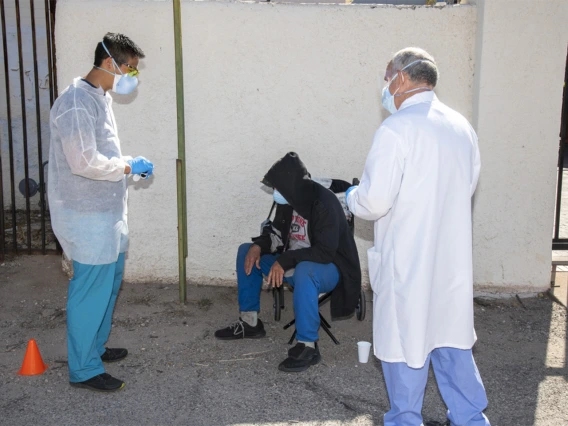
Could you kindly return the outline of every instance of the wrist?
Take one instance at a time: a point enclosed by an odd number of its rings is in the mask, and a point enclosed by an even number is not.
[[[124,174],[130,174],[131,172],[131,166],[128,164],[126,164],[124,170]]]

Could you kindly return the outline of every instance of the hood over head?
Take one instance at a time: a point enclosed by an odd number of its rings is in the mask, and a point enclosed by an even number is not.
[[[314,183],[311,179],[307,169],[297,153],[293,152],[289,152],[272,166],[262,179],[262,183],[272,188],[276,188],[294,209],[304,218],[309,219],[313,197]]]

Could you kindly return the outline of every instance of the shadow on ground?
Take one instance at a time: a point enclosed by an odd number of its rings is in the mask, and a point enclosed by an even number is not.
[[[236,288],[191,287],[187,290],[189,302],[184,307],[177,302],[178,293],[176,285],[125,284],[119,298],[110,345],[127,347],[131,353],[123,362],[108,365],[108,372],[126,381],[127,387],[112,396],[69,387],[66,360],[65,311],[67,279],[60,271],[59,258],[38,256],[17,258],[0,266],[0,398],[1,424],[13,426],[33,424],[56,425],[382,425],[382,416],[389,406],[379,363],[358,364],[355,342],[371,338],[371,299],[368,295],[367,318],[362,323],[354,319],[332,323],[332,329],[342,344],[335,346],[325,334],[321,336],[322,363],[299,375],[280,373],[276,367],[285,356],[290,332],[281,328],[293,315],[287,307],[280,323],[271,318],[271,295],[263,292],[261,317],[267,326],[268,338],[251,341],[221,342],[212,337],[214,330],[236,319]],[[566,310],[546,297],[522,300],[479,300],[476,304],[476,327],[479,339],[475,349],[475,356],[489,396],[490,405],[487,414],[495,426],[568,425],[568,393],[566,359]],[[23,377],[16,374],[21,364],[27,341],[35,337],[49,370],[42,376]],[[431,376],[425,397],[424,418],[441,421],[445,418],[445,409]]]

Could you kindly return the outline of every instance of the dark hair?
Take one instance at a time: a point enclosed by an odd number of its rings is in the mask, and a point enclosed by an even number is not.
[[[144,52],[129,38],[122,34],[108,32],[103,39],[104,44],[112,56],[119,66],[122,64],[127,63],[132,58],[144,58],[145,56]],[[94,66],[100,66],[104,60],[109,57],[101,42],[99,42],[95,50]]]

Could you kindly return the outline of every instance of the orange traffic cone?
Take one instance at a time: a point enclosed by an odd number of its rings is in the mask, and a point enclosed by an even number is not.
[[[37,375],[42,374],[46,371],[48,366],[43,362],[42,358],[35,339],[30,339],[27,348],[23,363],[18,375]]]

